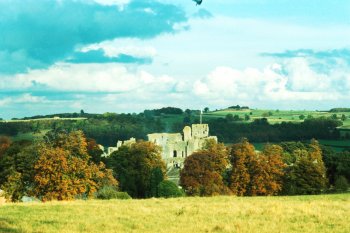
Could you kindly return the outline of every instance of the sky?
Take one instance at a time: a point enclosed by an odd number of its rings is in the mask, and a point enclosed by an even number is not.
[[[91,113],[115,112],[120,113],[134,112],[170,106],[194,109],[219,109],[238,104],[254,108],[271,109],[326,110],[336,107],[350,107],[350,0],[205,0],[198,6],[191,0],[0,0],[0,118],[8,119],[18,117],[80,111]]]

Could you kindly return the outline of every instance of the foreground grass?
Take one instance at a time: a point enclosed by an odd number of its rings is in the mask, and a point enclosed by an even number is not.
[[[286,197],[256,197],[250,198],[224,197],[134,200],[92,201],[59,202],[28,204],[7,204],[0,207],[0,232],[182,232],[310,232],[350,232],[350,194],[341,195],[306,196]]]

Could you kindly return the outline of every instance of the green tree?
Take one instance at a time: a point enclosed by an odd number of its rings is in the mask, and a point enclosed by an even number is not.
[[[153,169],[152,170],[150,181],[150,195],[148,196],[154,197],[158,197],[159,195],[158,186],[164,179],[164,175],[162,169],[159,167],[157,167]]]
[[[38,157],[36,150],[36,145],[32,145],[28,142],[13,142],[11,145],[0,159],[0,186],[5,192],[8,199],[12,201],[20,201],[23,196],[29,196],[33,187],[33,183],[34,171],[33,167]]]
[[[326,187],[327,181],[326,174],[326,170],[322,158],[322,152],[318,143],[316,140],[312,140],[306,149],[302,148],[293,150],[293,155],[295,158],[295,162],[291,164],[286,168],[282,193],[285,194],[299,195],[306,194],[317,194],[322,192]]]
[[[342,121],[346,121],[347,119],[346,115],[344,114],[342,114],[341,119]]]
[[[151,142],[140,141],[129,146],[123,146],[118,149],[118,151],[113,152],[107,160],[107,165],[114,170],[115,175],[120,183],[120,189],[126,192],[134,198],[145,198],[153,196],[152,189],[154,184],[151,185],[151,180],[154,169],[159,168],[162,172],[163,176],[165,176],[166,167],[164,162],[161,157],[161,148],[153,143]]]
[[[225,117],[225,119],[229,122],[233,121],[234,119],[234,118],[233,114],[227,114]]]
[[[170,198],[175,197],[180,197],[184,195],[181,189],[179,189],[177,185],[171,181],[167,180],[163,180],[165,181],[160,182],[157,189],[158,189],[158,197]]]

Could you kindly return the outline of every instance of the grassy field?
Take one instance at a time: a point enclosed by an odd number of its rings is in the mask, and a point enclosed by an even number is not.
[[[251,122],[255,119],[262,118],[264,113],[265,114],[270,112],[273,115],[265,116],[271,124],[275,123],[279,123],[283,121],[290,122],[302,122],[298,116],[303,115],[306,117],[310,115],[315,118],[324,117],[331,117],[334,113],[323,111],[318,111],[296,110],[256,110],[258,109],[241,110],[225,109],[227,110],[222,110],[210,112],[204,115],[204,119],[220,117],[224,117],[228,114],[237,115],[244,119],[244,117],[246,114],[250,116]],[[340,119],[342,115],[343,114],[348,118],[343,123],[344,127],[350,126],[350,112],[337,112],[336,115]]]
[[[30,204],[7,204],[0,206],[0,232],[168,232],[177,232],[181,233],[194,232],[257,232],[261,233],[282,232],[286,233],[291,232],[350,232],[350,194],[340,194],[338,195],[304,196],[286,197],[247,197],[243,198],[233,197],[191,198],[165,199],[129,200],[97,201],[54,202],[42,204],[38,203]]]
[[[308,116],[312,116],[313,118],[326,117],[330,117],[334,114],[336,114],[339,120],[343,114],[348,118],[344,122],[342,127],[346,128],[350,128],[350,112],[339,112],[335,113],[324,111],[318,111],[296,110],[268,110],[254,109],[242,110],[226,109],[222,109],[224,110],[213,111],[203,114],[203,120],[204,124],[207,120],[218,118],[225,118],[227,114],[237,115],[244,120],[246,114],[250,116],[250,121],[242,121],[248,123],[263,117],[267,118],[270,124],[281,123],[282,121],[289,122],[294,122],[296,123],[304,121],[298,117],[304,115],[306,119]],[[162,121],[170,128],[174,123],[179,122],[177,123],[183,122],[184,115],[171,115],[164,114],[162,117]],[[266,116],[269,112],[270,116]],[[199,121],[199,114],[197,118]]]

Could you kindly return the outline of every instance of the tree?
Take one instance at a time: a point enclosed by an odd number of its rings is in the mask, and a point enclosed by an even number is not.
[[[233,121],[234,119],[233,114],[227,114],[225,117],[225,119],[229,122]]]
[[[0,136],[0,159],[2,156],[7,150],[10,146],[11,145],[11,141],[9,137],[4,136]]]
[[[252,192],[251,195],[276,195],[282,188],[284,172],[285,165],[282,159],[283,151],[282,147],[276,145],[266,144],[262,152],[263,153],[258,154],[258,159],[254,161],[258,162],[255,167],[256,169],[255,173],[252,177],[252,189],[251,187]]]
[[[204,110],[205,113],[208,113],[209,112],[209,108],[207,107],[205,107]]]
[[[103,152],[101,148],[99,146],[94,139],[88,138],[87,141],[87,152],[90,157],[90,160],[96,164],[100,164],[98,163],[103,162],[103,157],[102,159]]]
[[[65,133],[61,132],[56,134],[51,133],[46,137],[46,141],[40,144],[38,151],[39,157],[34,166],[35,175],[34,178],[34,186],[32,194],[44,201],[55,200],[71,200],[80,197],[87,198],[92,197],[97,190],[105,185],[117,186],[117,181],[113,178],[111,170],[106,169],[103,163],[97,164],[90,162],[90,157],[87,152],[87,143],[85,137],[81,131],[74,131],[70,133]]]
[[[293,157],[295,157],[295,162],[290,164],[286,169],[286,175],[284,178],[284,183],[283,187],[282,194],[293,195],[313,194],[317,194],[321,192],[325,189],[327,181],[326,174],[326,170],[322,158],[322,153],[319,145],[316,140],[312,140],[310,144],[306,148],[296,149],[293,152]]]
[[[299,118],[300,120],[304,120],[305,119],[305,115],[301,114],[300,116],[299,114]]]
[[[151,142],[140,141],[128,146],[123,146],[118,149],[118,151],[113,152],[107,160],[107,166],[113,169],[116,177],[120,183],[120,189],[126,192],[134,198],[144,198],[151,197],[154,193],[154,186],[153,182],[157,183],[159,181],[152,180],[152,172],[155,177],[155,170],[153,169],[159,168],[163,175],[163,178],[165,175],[166,167],[164,162],[161,157],[161,148],[153,143]]]
[[[180,173],[180,184],[188,195],[195,196],[195,195],[204,196],[208,196],[224,194],[229,194],[230,192],[224,179],[224,174],[229,164],[228,157],[228,153],[226,148],[222,143],[217,143],[213,140],[209,140],[205,146],[203,150],[196,152],[186,158],[184,163],[184,167]]]
[[[157,167],[153,169],[152,170],[150,181],[150,196],[153,197],[158,197],[159,195],[158,185],[164,180],[164,176],[163,172],[160,167]]]
[[[257,153],[254,148],[246,139],[242,139],[241,142],[233,145],[231,151],[231,158],[232,170],[230,180],[230,188],[235,195],[241,196],[276,195],[282,188],[282,178],[284,174],[283,170],[285,165],[282,160],[283,149],[279,146],[275,145],[266,145],[262,153]]]
[[[238,196],[242,196],[246,194],[246,193],[249,188],[250,181],[251,179],[251,175],[249,171],[249,167],[248,167],[251,162],[251,158],[255,158],[255,151],[254,146],[249,143],[247,139],[242,139],[240,143],[234,144],[231,149],[231,159],[230,157],[232,167],[232,171],[230,177],[230,188],[234,194]]]
[[[33,183],[34,171],[33,167],[38,157],[36,150],[36,145],[31,145],[28,141],[13,142],[11,145],[3,155],[0,159],[0,187],[5,191],[5,195],[7,199],[13,201],[13,202],[20,201],[23,196],[29,195],[33,187]]]
[[[173,197],[180,197],[184,195],[181,189],[179,189],[177,185],[171,181],[167,180],[163,180],[165,181],[160,182],[157,188],[158,190],[158,197],[170,198]]]
[[[345,114],[342,114],[341,119],[342,121],[346,121],[347,118]]]

